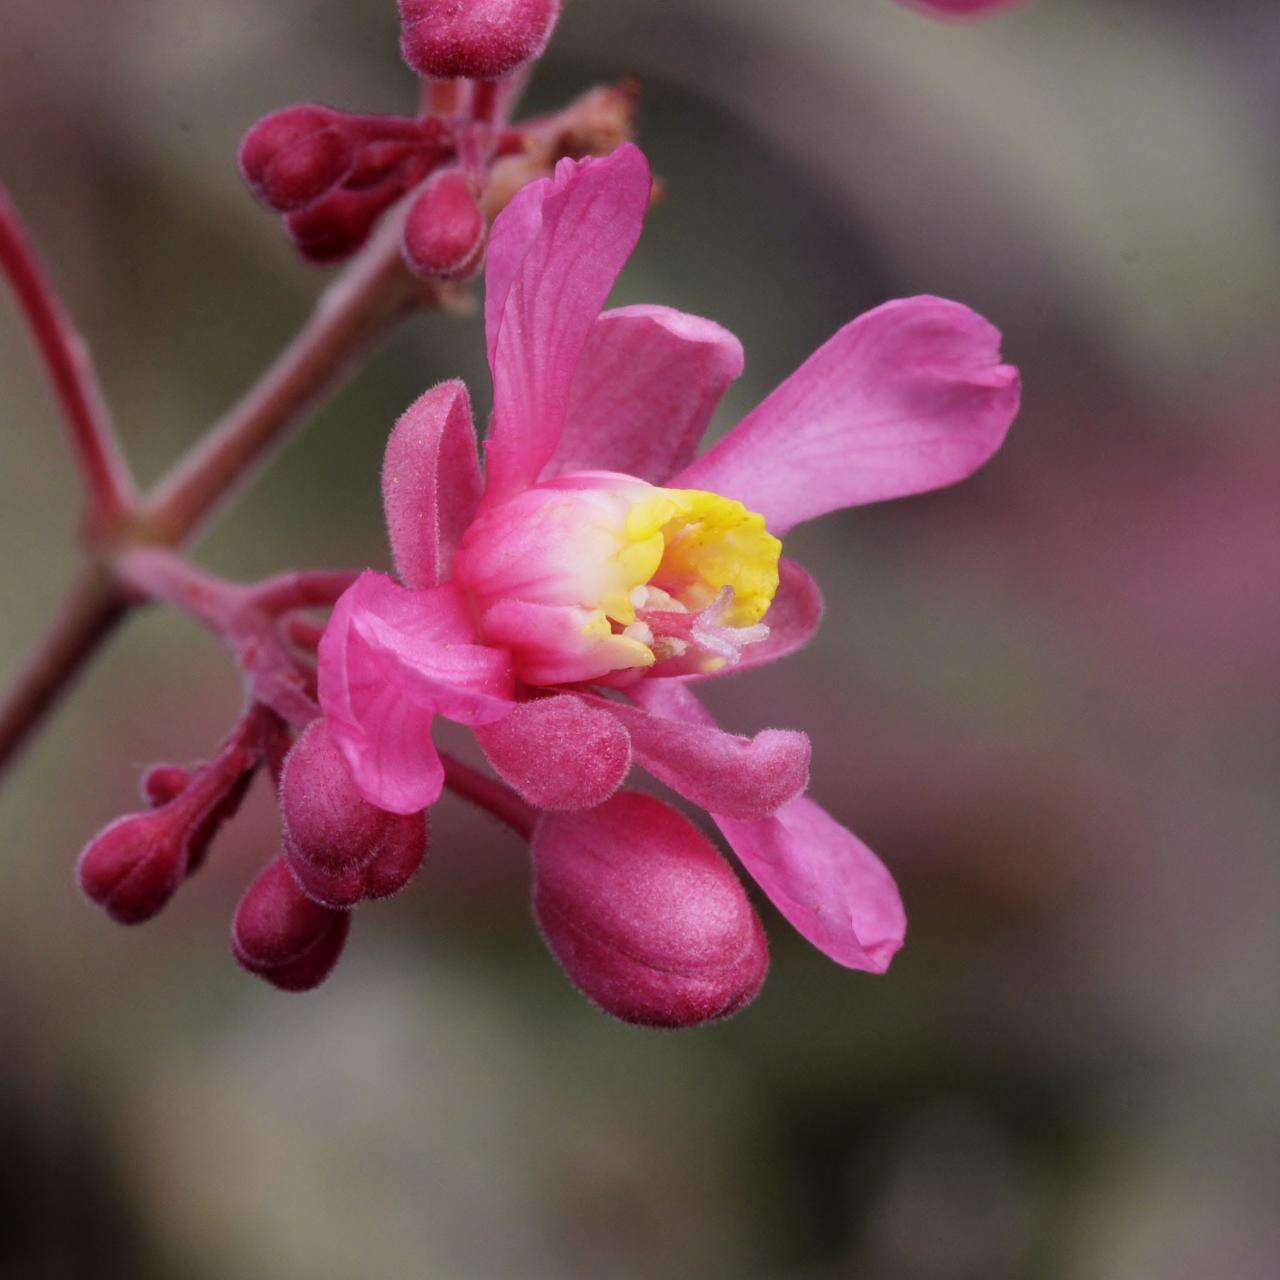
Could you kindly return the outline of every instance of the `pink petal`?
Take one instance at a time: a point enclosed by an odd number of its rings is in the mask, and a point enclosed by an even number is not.
[[[770,530],[780,536],[802,521],[842,508],[923,492],[959,481],[980,467],[1000,446],[1020,404],[1018,370],[1000,362],[1000,334],[993,326],[963,305],[928,296],[890,302],[859,317],[837,333],[720,442],[668,483],[675,486],[709,489],[733,497],[765,516]]]
[[[751,739],[721,731],[709,718],[704,723],[690,722],[681,712],[684,698],[692,699],[694,694],[661,680],[645,679],[629,691],[639,706],[635,707],[593,696],[592,702],[609,708],[630,734],[635,760],[674,791],[713,813],[743,818],[760,818],[773,813],[805,790],[809,776],[810,746],[807,736],[794,731],[764,730]]]
[[[907,921],[893,877],[873,852],[813,801],[802,797],[793,800],[771,817],[752,821],[712,815],[747,870],[797,931],[820,950],[843,966],[882,974],[902,945]],[[646,700],[670,714],[705,726],[714,722],[689,689],[670,681],[649,681],[645,685]]]
[[[443,784],[443,771],[431,738],[431,718],[437,713],[465,724],[487,723],[510,712],[513,684],[508,655],[471,642],[472,628],[456,589],[448,585],[417,592],[401,588],[384,575],[364,573],[338,602],[319,646],[319,696],[330,731],[349,766],[359,792],[369,803],[401,815],[421,810],[436,800]]]
[[[454,379],[428,390],[401,416],[387,443],[382,472],[383,502],[397,574],[406,586],[417,589],[435,586],[447,576],[454,547],[475,513],[483,487],[469,400],[464,384]]]
[[[560,162],[553,177],[529,186],[495,222],[490,242],[490,264],[486,315],[494,383],[494,414],[486,445],[489,501],[502,501],[534,481],[554,452],[566,415],[573,378],[587,340],[617,276],[638,240],[651,189],[649,167],[640,150],[626,143],[607,158]]]
[[[618,789],[629,771],[632,755],[626,731],[615,716],[591,706],[575,695],[563,694],[519,704],[513,712],[501,720],[474,730],[489,763],[526,800],[539,809],[564,811],[589,808],[603,803]]]
[[[784,558],[779,563],[779,589],[763,621],[770,629],[768,637],[762,641],[744,647],[737,662],[710,673],[689,673],[671,677],[688,683],[719,678],[777,661],[803,648],[817,631],[823,611],[823,601],[817,584],[807,571],[793,561]]]
[[[635,668],[633,648],[620,638],[600,640],[587,630],[597,615],[595,611],[579,606],[546,604],[507,599],[492,606],[484,613],[481,623],[485,639],[494,645],[514,648],[515,675],[525,683],[541,686],[597,681],[615,671]]]
[[[690,462],[717,404],[744,367],[740,341],[714,322],[663,307],[640,305],[609,311],[600,316],[591,333],[574,380],[563,434],[543,478],[580,470],[609,470],[659,483]]]
[[[796,930],[827,956],[846,967],[883,974],[905,939],[906,919],[898,889],[888,869],[868,847],[811,799],[800,797],[766,820],[744,821],[712,815],[744,866]]]

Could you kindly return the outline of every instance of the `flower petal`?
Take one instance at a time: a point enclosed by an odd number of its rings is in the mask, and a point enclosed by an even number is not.
[[[476,512],[483,486],[468,395],[464,383],[454,380],[440,384],[423,394],[399,419],[387,443],[382,470],[383,503],[397,575],[406,586],[416,589],[432,587],[447,577],[454,547]]]
[[[798,932],[826,955],[844,966],[878,974],[885,972],[905,939],[906,919],[897,885],[879,857],[813,800],[800,796],[768,819],[747,821],[716,817],[717,824],[750,874]]]
[[[798,932],[829,957],[847,967],[882,974],[902,945],[906,926],[905,913],[894,879],[879,858],[862,842],[812,800],[802,797],[792,800],[771,817],[752,821],[712,815],[749,873]],[[646,699],[669,715],[702,725],[714,723],[690,690],[671,681],[647,681]]]
[[[617,276],[638,240],[652,185],[647,161],[636,147],[626,143],[607,158],[560,162],[553,178],[530,185],[494,223],[489,252],[490,267],[486,313],[494,386],[494,414],[486,446],[489,501],[502,501],[534,481],[554,452],[568,407],[573,378],[587,339]]]
[[[619,788],[629,771],[632,753],[626,731],[616,717],[590,705],[571,693],[520,703],[510,715],[488,726],[477,727],[474,733],[491,766],[526,800],[539,809],[563,811],[590,808],[603,803]]]
[[[728,387],[743,371],[743,351],[738,339],[714,322],[660,306],[639,305],[602,313],[591,333],[573,383],[568,413],[559,444],[542,478],[580,470],[614,470],[658,484],[691,461],[712,414]]]
[[[703,723],[691,722],[686,716],[669,714],[669,702],[680,711],[683,697],[694,698],[688,691],[667,691],[665,681],[646,678],[629,691],[639,705],[635,707],[590,695],[592,702],[609,708],[630,734],[634,759],[672,790],[715,814],[757,819],[771,814],[804,791],[809,776],[810,744],[806,734],[783,730],[764,730],[751,739],[721,731],[708,717]]]
[[[394,813],[414,813],[435,801],[443,784],[443,770],[431,740],[431,718],[437,713],[466,724],[487,723],[511,710],[512,678],[507,654],[473,643],[470,623],[456,589],[448,585],[416,593],[400,587],[383,575],[365,572],[338,601],[319,647],[319,696],[331,734],[345,757],[361,795],[374,805]]]
[[[1018,370],[1000,362],[1000,334],[993,326],[963,305],[930,296],[887,303],[846,325],[714,447],[669,482],[672,486],[708,489],[735,498],[764,515],[771,531],[780,537],[798,523],[837,509],[923,492],[959,481],[980,467],[1000,446],[1020,404]]]
[[[525,683],[542,686],[596,681],[616,671],[641,671],[637,663],[646,650],[637,642],[611,632],[601,612],[580,606],[547,604],[510,600],[497,602],[484,613],[481,624],[487,642],[514,649],[515,674]]]

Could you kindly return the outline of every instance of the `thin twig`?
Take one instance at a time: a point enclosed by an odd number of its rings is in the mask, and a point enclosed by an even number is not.
[[[0,774],[34,730],[41,722],[61,695],[68,690],[88,662],[130,608],[110,574],[99,565],[87,567],[64,601],[60,614],[34,650],[26,666],[18,674],[0,706]]]
[[[9,196],[0,184],[0,267],[10,282],[59,401],[72,452],[85,486],[86,534],[90,539],[124,519],[137,502],[136,488],[123,458],[88,349],[68,317]]]

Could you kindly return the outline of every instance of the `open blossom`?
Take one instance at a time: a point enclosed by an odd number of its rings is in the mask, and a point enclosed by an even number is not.
[[[365,800],[394,814],[417,814],[439,796],[444,772],[431,738],[435,715],[473,727],[492,767],[544,816],[533,839],[539,915],[547,939],[586,994],[630,1019],[668,1025],[741,1007],[763,979],[765,959],[748,902],[728,892],[709,850],[673,823],[666,857],[628,826],[653,820],[650,806],[611,799],[634,763],[711,814],[741,862],[796,929],[845,966],[882,973],[901,944],[906,921],[893,879],[872,852],[806,796],[810,744],[801,732],[767,729],[748,739],[720,731],[698,701],[694,685],[781,658],[804,645],[819,623],[820,596],[808,573],[781,555],[783,538],[799,523],[842,508],[925,491],[966,478],[997,450],[1019,406],[1018,372],[1000,361],[998,331],[962,305],[926,296],[887,303],[849,323],[710,450],[695,456],[710,415],[744,361],[738,340],[713,322],[655,305],[600,311],[639,236],[652,185],[645,157],[628,144],[604,160],[562,161],[552,178],[527,186],[495,222],[488,251],[485,321],[495,403],[482,472],[466,389],[455,381],[431,389],[402,417],[388,444],[382,487],[397,577],[366,572],[337,604],[320,646],[319,693],[328,729]],[[681,915],[611,906],[604,885],[639,903],[708,892],[707,909]],[[670,949],[691,947],[701,919],[714,936],[681,968]],[[683,974],[664,1007],[653,974]],[[612,969],[594,963],[602,948],[618,960]],[[591,809],[586,825],[564,811]]]

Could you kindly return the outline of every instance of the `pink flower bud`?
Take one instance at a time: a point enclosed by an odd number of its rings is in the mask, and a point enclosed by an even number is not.
[[[143,795],[154,807],[152,812],[127,815],[106,826],[83,850],[78,863],[77,876],[83,892],[120,923],[140,923],[161,910],[183,880],[201,865],[219,828],[238,811],[262,757],[260,740],[263,712],[252,710],[210,762],[191,770],[175,765],[155,765],[142,776]]]
[[[310,205],[341,183],[357,161],[356,142],[339,113],[319,105],[294,106],[263,118],[248,131],[241,145],[238,161],[245,180],[263,204],[279,212],[291,212]]]
[[[561,0],[398,0],[402,26],[401,51],[408,64],[421,75],[441,79],[453,78],[490,79],[505,76],[543,51],[558,17]]]
[[[387,183],[365,190],[338,189],[311,206],[288,215],[285,220],[286,229],[298,250],[308,261],[321,265],[341,260],[356,252],[367,239],[376,221],[395,196],[385,197],[383,188]]]
[[[244,968],[285,991],[304,991],[316,987],[328,976],[342,951],[349,930],[350,918],[346,911],[336,911],[312,901],[298,887],[283,858],[276,858],[262,871],[244,895],[236,911],[231,930],[231,943],[234,956]]]
[[[486,229],[485,219],[468,179],[459,169],[449,169],[434,174],[409,212],[403,232],[403,252],[408,265],[418,276],[454,280],[469,278],[478,269],[483,255]]]
[[[168,902],[186,874],[192,826],[190,813],[178,802],[148,813],[126,815],[112,822],[85,847],[78,862],[77,875],[81,890],[120,924],[138,924],[152,917]]]
[[[424,178],[431,162],[425,155],[413,154],[404,159],[401,164],[371,185],[358,187],[344,186],[330,192],[318,201],[286,216],[284,225],[300,253],[311,262],[323,264],[343,259],[354,253],[364,244],[381,215],[404,194]]]
[[[371,805],[358,794],[347,767],[323,720],[314,721],[307,727],[286,759],[281,785],[281,807],[285,830],[283,851],[302,889],[319,902],[334,908],[348,908],[363,899],[387,897],[403,888],[421,866],[427,847],[427,821],[425,813],[404,816],[388,813]]]
[[[542,817],[531,844],[535,870],[534,907],[544,939],[575,985],[603,1010],[631,1023],[665,1028],[688,1027],[735,1013],[755,997],[767,973],[768,955],[763,929],[742,887],[720,854],[692,823],[660,800],[624,790],[596,809]]]
[[[151,767],[144,773],[140,781],[140,786],[144,800],[155,809],[175,799],[186,790],[193,778],[190,770],[182,766],[167,764],[159,764]]]

